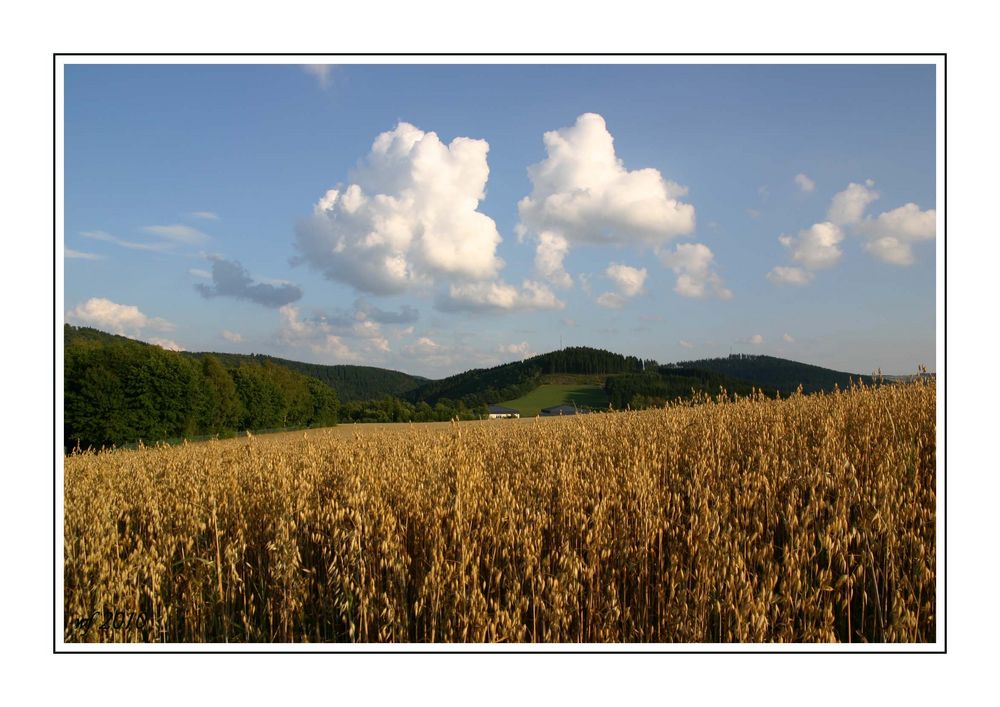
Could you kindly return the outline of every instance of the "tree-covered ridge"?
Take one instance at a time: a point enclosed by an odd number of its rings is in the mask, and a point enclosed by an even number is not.
[[[824,391],[832,391],[836,385],[843,389],[849,386],[852,380],[855,382],[862,381],[867,385],[874,383],[872,377],[836,371],[817,366],[765,355],[734,354],[727,357],[681,362],[669,365],[674,368],[697,369],[715,372],[751,383],[760,387],[769,387],[778,390],[783,395],[790,395],[801,385],[804,393]]]
[[[600,349],[585,347],[571,347],[533,357],[523,361],[504,364],[486,369],[474,369],[440,380],[427,382],[411,391],[406,398],[412,401],[423,401],[433,404],[442,399],[460,400],[470,407],[519,398],[540,385],[542,375],[565,374],[615,374],[642,371],[644,366],[655,365],[653,361],[644,362],[636,356],[627,356]]]
[[[228,368],[234,368],[246,363],[261,363],[268,361],[296,372],[319,380],[333,388],[341,401],[380,400],[387,396],[399,397],[421,385],[426,379],[393,370],[367,366],[349,365],[326,365],[301,362],[262,354],[245,354],[211,353]],[[191,356],[202,356],[210,354],[195,353]]]
[[[296,426],[336,424],[338,400],[333,389],[321,382],[270,362],[244,364],[228,370],[212,354],[195,358],[122,337],[81,332],[67,326],[64,350],[64,440],[67,447],[96,448],[142,441],[149,442],[187,437]]]
[[[656,368],[648,368],[645,372],[608,376],[604,387],[613,408],[618,409],[630,408],[637,409],[660,406],[669,401],[690,398],[693,394],[701,393],[713,396],[723,391],[731,395],[748,396],[756,389],[773,398],[778,393],[774,388],[758,385],[707,370],[669,366],[660,366]]]

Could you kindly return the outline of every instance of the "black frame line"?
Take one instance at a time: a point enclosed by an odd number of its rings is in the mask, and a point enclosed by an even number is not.
[[[191,655],[314,655],[319,654],[342,655],[568,655],[838,655],[947,655],[947,648],[947,285],[947,52],[861,53],[784,52],[608,53],[451,52],[413,53],[394,52],[328,53],[286,52],[252,53],[187,52],[177,53],[129,52],[97,53],[53,52],[53,182],[53,438],[54,456],[53,481],[53,655]],[[943,595],[944,607],[943,648],[935,651],[897,650],[846,651],[840,650],[578,650],[363,650],[129,650],[60,650],[56,639],[57,603],[57,506],[56,485],[60,456],[57,445],[57,334],[59,323],[56,313],[57,295],[56,245],[58,236],[57,148],[57,82],[60,57],[133,57],[141,57],[310,57],[658,57],[943,57],[943,148],[944,242],[943,293],[944,305],[943,348],[944,392],[943,429],[944,453],[942,467],[944,498],[943,536],[940,543],[944,551]],[[434,644],[406,644],[425,646]],[[764,644],[737,644],[758,646]]]

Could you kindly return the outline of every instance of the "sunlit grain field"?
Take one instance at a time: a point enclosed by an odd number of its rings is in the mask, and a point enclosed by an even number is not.
[[[65,463],[64,639],[71,641],[211,642],[908,642],[935,641],[935,392],[932,384],[912,383],[785,399],[729,399],[641,412],[597,414],[571,418],[329,430],[67,457]]]

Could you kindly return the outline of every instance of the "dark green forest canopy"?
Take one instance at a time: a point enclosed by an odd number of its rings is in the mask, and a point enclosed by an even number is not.
[[[844,390],[853,382],[863,382],[868,386],[874,382],[872,377],[837,371],[817,366],[765,355],[734,354],[728,357],[681,362],[671,365],[672,367],[710,371],[756,384],[776,389],[783,395],[790,395],[801,385],[804,393],[831,391],[837,386]]]
[[[260,354],[200,353],[191,353],[190,356],[199,357],[207,355],[215,356],[228,368],[235,368],[246,363],[262,363],[267,361],[321,381],[336,390],[340,401],[372,400],[381,399],[387,396],[399,397],[421,385],[427,379],[394,370],[367,366],[349,365],[328,365],[307,363]]]
[[[240,430],[332,425],[336,423],[338,405],[335,391],[324,383],[267,361],[260,363],[245,363],[228,371],[214,355],[191,357],[123,337],[67,327],[64,348],[64,440],[67,447],[96,448],[142,441],[146,442],[230,433]]]

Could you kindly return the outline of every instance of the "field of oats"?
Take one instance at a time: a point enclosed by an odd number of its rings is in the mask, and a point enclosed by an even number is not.
[[[935,640],[935,392],[933,384],[910,383],[783,399],[723,399],[642,412],[596,414],[572,418],[334,429],[200,444],[70,456],[65,459],[65,639],[69,641],[232,642],[915,642]],[[119,617],[103,628],[85,616]]]

